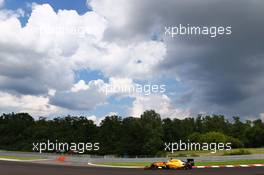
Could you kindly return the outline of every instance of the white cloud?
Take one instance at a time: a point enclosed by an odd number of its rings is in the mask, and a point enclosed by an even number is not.
[[[110,112],[106,115],[109,116],[117,116],[119,114],[116,112]]]
[[[86,90],[89,89],[89,85],[86,84],[84,80],[80,80],[78,83],[74,84],[74,85],[71,89],[72,92],[77,92],[82,90]]]
[[[153,109],[160,113],[162,117],[177,118],[183,118],[190,117],[191,115],[191,110],[189,109],[175,108],[171,101],[171,100],[166,94],[162,93],[151,93],[147,95],[143,92],[132,91],[128,91],[130,87],[136,86],[136,82],[135,84],[132,79],[111,77],[109,81],[109,83],[104,85],[104,89],[106,87],[110,88],[111,87],[116,87],[123,88],[126,90],[114,91],[108,91],[107,95],[111,96],[115,95],[117,98],[121,98],[130,97],[134,99],[132,107],[129,110],[129,115],[136,117],[140,117],[141,114],[146,110],[151,110]]]
[[[189,111],[191,110],[186,110],[178,108],[173,107],[173,106],[169,97],[163,94],[164,95],[157,95],[141,96],[137,96],[134,102],[133,101],[133,105],[130,110],[130,115],[136,117],[140,117],[141,114],[146,110],[150,110],[154,109],[156,112],[160,113],[163,118],[169,117],[170,118],[183,118],[190,117],[191,112]]]
[[[13,98],[12,94],[21,95],[29,95],[35,98],[39,98],[43,95],[49,95],[66,91],[71,88],[74,82],[74,71],[71,64],[70,55],[75,53],[81,43],[85,42],[94,44],[102,38],[105,27],[105,20],[93,12],[87,13],[81,16],[75,11],[60,10],[57,14],[47,3],[43,5],[34,5],[32,13],[25,27],[21,26],[18,16],[15,12],[5,10],[1,10],[0,25],[1,30],[0,37],[0,93],[6,93]],[[16,105],[8,104],[13,108],[20,109],[20,103],[16,103]],[[30,104],[32,104],[28,101],[24,101]]]
[[[69,91],[64,91],[56,92],[54,96],[51,99],[50,103],[54,105],[73,110],[84,110],[88,111],[94,109],[98,106],[107,103],[107,98],[106,94],[100,89],[104,86],[104,84],[103,80],[95,80],[91,81],[87,84],[82,80],[81,79],[78,83],[74,84],[73,88]]]
[[[111,25],[114,25],[111,27],[121,27],[125,25],[128,22],[127,17],[129,11],[131,7],[131,1],[129,0],[116,0],[114,4],[113,1],[109,0],[87,0],[87,4],[90,5],[95,12],[103,16],[108,20],[109,20]]]
[[[69,89],[74,80],[74,71],[86,68],[103,72],[107,76],[116,76],[132,78],[142,78],[147,76],[151,76],[159,62],[164,59],[166,52],[165,46],[162,42],[146,41],[131,43],[128,45],[122,45],[115,43],[103,41],[104,32],[107,27],[107,23],[104,18],[94,12],[88,12],[80,17],[76,11],[70,10],[59,10],[57,14],[49,4],[42,5],[34,5],[32,13],[25,27],[21,27],[20,21],[14,16],[10,16],[5,19],[0,20],[1,33],[0,36],[0,47],[2,50],[0,57],[2,61],[0,67],[1,70],[0,75],[4,76],[0,85],[9,85],[9,89],[19,91],[17,88],[13,89],[10,82],[21,81],[25,79],[28,81],[22,88],[27,89],[29,92],[31,88],[36,91],[39,89],[39,93],[43,93],[49,89],[62,90]],[[19,74],[20,78],[18,80],[14,78],[13,74]],[[35,87],[31,84],[36,84],[42,87]],[[9,70],[17,70],[10,73]],[[23,87],[27,85],[28,83],[28,87]]]
[[[90,44],[92,40],[93,41],[99,41],[102,39],[106,26],[106,21],[101,17],[97,14],[93,12],[88,12],[83,15],[79,15],[75,10],[59,10],[57,14],[49,4],[45,4],[43,5],[37,5],[33,6],[33,11],[29,19],[27,26],[40,31],[41,32],[39,36],[41,39],[45,39],[46,35],[50,37],[46,38],[47,42],[51,42],[54,39],[62,46],[67,46],[67,44],[79,44],[80,40],[74,40],[78,37],[83,37],[84,40],[88,40]],[[63,43],[61,42],[69,40],[73,41],[73,43]],[[51,39],[51,36],[56,37]]]
[[[4,6],[5,0],[0,0],[0,8]]]
[[[264,120],[264,113],[261,113],[260,116],[260,118],[263,122]]]
[[[1,53],[0,56],[1,60],[0,69],[0,88],[24,94],[45,94],[49,89],[64,90],[70,87],[74,80],[74,75],[70,67],[70,63],[66,61],[64,54],[70,53],[76,44],[75,44],[69,40],[74,40],[73,36],[65,36],[64,40],[53,36],[50,36],[44,33],[40,34],[37,26],[39,21],[43,21],[43,25],[48,21],[52,24],[52,19],[56,16],[49,5],[42,5],[44,6],[39,6],[34,9],[26,27],[22,28],[19,21],[15,16],[11,16],[6,19],[0,20],[1,33],[0,42]],[[63,53],[58,55],[54,51],[55,45],[58,45],[58,49],[62,50]],[[60,20],[68,21],[67,17],[61,17]],[[64,42],[67,44],[59,44]],[[43,14],[47,15],[44,18]],[[49,18],[49,21],[44,19]],[[60,18],[58,17],[54,19]]]
[[[111,77],[133,78],[138,79],[143,79],[147,77],[153,77],[156,73],[155,69],[158,64],[165,58],[166,52],[166,47],[162,42],[148,41],[147,42],[133,43],[126,46],[122,45],[122,46],[115,43],[109,43],[103,42],[98,45],[98,48],[92,47],[90,45],[86,45],[79,48],[79,49],[73,57],[73,64],[78,68],[82,67],[85,68],[89,68],[93,70],[99,70],[103,72],[106,76]],[[86,52],[89,51],[89,53]]]
[[[40,5],[34,4],[27,25],[22,27],[18,18],[23,14],[22,10],[15,12],[0,10],[0,26],[1,30],[0,37],[0,93],[4,93],[6,97],[21,101],[21,97],[23,102],[5,105],[4,107],[18,110],[23,109],[27,109],[35,113],[35,109],[48,112],[47,108],[44,104],[51,104],[72,110],[90,110],[107,103],[107,95],[99,89],[109,85],[118,83],[125,84],[133,84],[134,79],[142,79],[155,76],[156,70],[156,66],[166,57],[166,47],[164,43],[150,40],[131,42],[127,44],[120,44],[123,42],[104,41],[104,32],[114,25],[116,28],[127,20],[114,20],[119,13],[114,11],[113,9],[106,11],[104,16],[101,12],[103,9],[97,5],[93,4],[94,11],[79,15],[75,10],[60,10],[56,13],[49,4]],[[82,69],[97,70],[104,73],[110,82],[108,84],[100,80],[91,81],[87,83],[81,80],[75,84],[75,76],[74,72]],[[24,99],[28,97],[39,100],[41,105],[32,107],[32,102]],[[116,8],[124,13],[124,9],[117,7]],[[26,102],[31,106],[26,108]],[[125,96],[131,96],[131,94],[125,94]],[[55,110],[61,110],[60,107]]]
[[[0,111],[5,112],[7,111],[5,110],[9,109],[7,112],[27,112],[33,115],[34,116],[45,116],[56,113],[57,112],[61,110],[59,108],[49,104],[49,99],[46,97],[41,96],[39,97],[28,95],[17,96],[6,93],[0,92]]]
[[[96,122],[97,118],[95,115],[90,116],[86,117],[88,120],[92,120],[92,121]]]
[[[145,110],[149,110],[154,109],[164,117],[169,117],[173,118],[177,117],[180,118],[184,118],[190,116],[190,110],[186,110],[178,108],[173,107],[172,103],[170,99],[167,95],[161,93],[146,95],[142,93],[134,91],[122,91],[124,90],[116,91],[111,91],[109,88],[114,87],[126,88],[126,90],[136,85],[132,79],[111,77],[109,80],[109,83],[107,83],[102,80],[94,80],[87,83],[83,80],[80,81],[73,85],[71,91],[60,92],[56,92],[55,96],[51,97],[51,103],[55,105],[63,107],[67,109],[76,110],[87,110],[94,109],[98,106],[107,104],[107,98],[113,96],[120,99],[128,97],[132,98],[134,101],[128,112],[128,115],[139,117]],[[116,111],[105,115],[117,115]],[[106,93],[105,89],[108,88],[108,92]]]

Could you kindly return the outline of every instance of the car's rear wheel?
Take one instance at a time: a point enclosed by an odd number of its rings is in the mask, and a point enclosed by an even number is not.
[[[193,165],[189,164],[185,167],[188,169],[192,169],[192,166]]]
[[[152,169],[161,169],[162,167],[152,164],[150,167]]]

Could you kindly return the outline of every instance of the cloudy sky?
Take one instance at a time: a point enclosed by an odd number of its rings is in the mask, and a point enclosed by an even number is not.
[[[104,116],[109,114],[130,115],[137,117],[145,110],[154,109],[164,117],[175,117],[182,118],[199,114],[224,114],[230,117],[239,115],[245,119],[264,118],[264,5],[264,1],[260,0],[213,0],[188,0],[184,1],[174,0],[78,0],[71,1],[52,0],[0,0],[0,112],[28,112],[35,117],[42,116],[49,117],[68,114],[89,116],[94,120],[99,120]],[[164,35],[166,26],[178,26],[179,24],[195,26],[232,26],[232,34],[228,36],[224,35],[217,37],[187,35],[172,38]],[[166,85],[166,92],[152,93],[148,95],[141,93],[114,92],[106,93],[102,89],[111,86],[124,87],[138,85]]]

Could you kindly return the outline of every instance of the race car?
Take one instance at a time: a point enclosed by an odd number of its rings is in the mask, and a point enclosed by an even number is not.
[[[192,169],[192,168],[194,165],[194,159],[187,159],[187,161],[183,161],[178,159],[171,159],[166,162],[156,162],[152,163],[149,167],[145,167],[145,169],[182,169],[186,170],[188,169]]]

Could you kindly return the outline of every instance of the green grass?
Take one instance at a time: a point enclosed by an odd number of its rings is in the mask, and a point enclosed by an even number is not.
[[[40,157],[23,157],[9,156],[0,156],[0,159],[4,159],[19,160],[34,160],[43,159]]]
[[[246,164],[244,165],[251,164],[264,164],[264,159],[256,159],[254,160],[238,160],[230,161],[212,162],[195,162],[195,165],[198,166],[204,166],[221,165],[241,165]],[[148,166],[152,163],[149,162],[112,162],[108,163],[98,163],[98,165],[102,165],[117,166],[139,166],[143,167]]]
[[[246,155],[253,154],[248,150],[243,149],[239,149],[237,150],[227,151],[223,153],[224,156],[235,155]]]
[[[238,160],[228,161],[212,162],[198,162],[194,164],[198,166],[203,166],[218,165],[241,165],[246,164],[244,165],[255,164],[264,164],[264,159],[257,159],[253,160]]]
[[[171,153],[166,154],[170,157],[193,157],[210,156],[217,156],[234,155],[239,155],[256,154],[264,154],[264,148],[242,148],[238,149],[233,149],[229,151],[218,151],[215,153],[211,153],[211,151],[179,151],[172,153]]]

